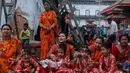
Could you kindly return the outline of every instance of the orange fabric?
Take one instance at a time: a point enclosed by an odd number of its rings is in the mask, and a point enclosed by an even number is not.
[[[3,43],[4,42],[0,42],[0,51],[4,53],[2,54],[4,55],[0,56],[0,73],[7,73],[12,70],[14,66],[10,66],[9,59],[11,58],[16,59],[17,56],[21,53],[21,49],[22,47],[20,41],[14,38],[12,38],[8,41]]]
[[[91,40],[89,45],[94,45],[95,43],[95,41],[93,40]]]
[[[52,28],[49,33],[45,34],[45,29],[41,28],[40,31],[41,45],[41,51],[40,56],[41,60],[47,59],[46,58],[46,57],[51,47],[54,43],[54,32]],[[49,12],[45,12],[41,13],[41,16],[40,23],[46,27],[50,28],[53,23],[55,22],[56,14],[54,11],[47,11]]]
[[[92,53],[91,56],[92,60],[96,61],[97,62],[98,62],[102,55],[101,49],[98,49],[94,46],[96,45],[92,45],[88,48],[90,49]]]

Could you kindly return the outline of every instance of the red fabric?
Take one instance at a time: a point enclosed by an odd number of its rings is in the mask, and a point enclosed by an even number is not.
[[[70,62],[72,61],[68,58],[70,57],[66,57],[62,62],[61,66],[57,72],[55,73],[74,73],[76,72],[72,69],[74,66],[73,62]]]
[[[67,45],[66,56],[66,57],[70,56],[72,54],[73,55],[75,51],[74,47],[71,45],[67,44],[66,47]],[[57,45],[53,45],[50,50],[48,54],[48,56],[51,54],[53,54],[57,56],[57,50],[59,46],[59,44],[55,44]]]
[[[46,69],[41,66],[40,65],[40,69],[39,73],[46,73]]]
[[[39,73],[46,73],[46,69],[41,66],[40,67]],[[38,60],[33,56],[32,57],[38,64]]]
[[[89,57],[90,56],[86,57],[82,57],[80,60],[79,66],[80,65],[79,67],[81,68],[79,70],[82,72],[86,71],[85,72],[87,71],[88,73],[90,69],[89,64],[90,60],[91,61]]]
[[[99,68],[98,69],[96,68],[95,67],[92,71],[92,73],[102,73],[100,72],[107,73],[121,73],[117,70],[116,63],[116,57],[115,59],[114,55],[110,54],[106,60],[103,56],[100,60],[99,63]]]
[[[36,60],[31,57],[27,58],[30,60],[27,62],[26,63],[24,58],[22,58],[20,59],[17,64],[15,70],[17,73],[24,72],[29,72],[33,69],[32,68],[33,65],[37,72],[38,71],[40,70],[40,65],[36,62],[38,61],[34,61]]]
[[[71,69],[67,68],[63,68],[59,70],[55,73],[76,73]]]
[[[116,58],[117,61],[124,62],[126,59],[126,57],[129,51],[130,51],[130,47],[129,46],[124,50],[125,51],[121,53],[118,49],[118,46],[117,48],[118,45],[113,45],[112,49],[112,53]]]
[[[90,45],[94,45],[95,41],[93,40],[91,40],[89,45],[92,46]]]

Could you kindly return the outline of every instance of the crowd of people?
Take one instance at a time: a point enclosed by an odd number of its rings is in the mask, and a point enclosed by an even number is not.
[[[24,30],[22,30],[20,35],[21,39],[21,41],[18,39],[11,37],[11,33],[12,29],[10,25],[8,24],[4,24],[1,28],[2,38],[0,41],[0,73],[129,73],[130,71],[130,46],[128,45],[129,41],[129,37],[128,34],[123,34],[119,35],[118,40],[117,39],[116,35],[117,28],[115,24],[110,18],[109,23],[110,24],[114,24],[110,27],[111,31],[111,33],[107,38],[104,33],[104,35],[94,35],[93,38],[87,40],[90,40],[86,47],[79,48],[79,51],[76,51],[76,49],[75,45],[68,43],[68,41],[72,43],[73,39],[69,37],[69,39],[64,32],[59,32],[57,24],[57,17],[55,12],[51,10],[50,9],[49,1],[44,3],[45,12],[42,12],[41,14],[39,23],[40,29],[41,48],[40,55],[40,62],[34,55],[34,54],[29,52],[29,39],[30,33],[28,29],[28,25],[26,22],[24,25]],[[65,18],[66,24],[70,26],[69,18]],[[104,39],[104,37],[106,38],[108,39]],[[65,30],[66,31],[69,29]],[[118,41],[119,43],[116,42]]]

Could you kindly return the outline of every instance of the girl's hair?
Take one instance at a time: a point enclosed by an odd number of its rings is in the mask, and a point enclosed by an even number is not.
[[[103,42],[104,42],[104,38],[101,36],[97,36],[95,40],[97,39],[101,39],[102,41]]]
[[[8,24],[4,24],[3,26],[2,24],[1,30],[2,30],[4,26],[8,26],[10,29],[11,31],[12,29],[12,27]]]
[[[62,43],[60,43],[59,45],[59,49],[60,48],[64,50],[64,54],[66,54],[67,46],[66,44]],[[73,60],[73,56],[70,52],[70,60]]]
[[[103,43],[102,47],[106,48],[107,50],[110,49],[110,51],[112,47],[112,43],[111,40],[107,40]]]
[[[81,48],[80,51],[83,51],[89,55],[91,55],[91,51],[87,48]]]
[[[119,36],[119,42],[120,42],[122,37],[125,36],[128,40],[129,42],[129,36],[127,34],[123,34]]]
[[[61,32],[58,34],[65,34],[65,36],[66,36],[65,32]]]
[[[50,4],[50,2],[46,0],[44,3],[46,3]]]
[[[66,44],[62,43],[61,43],[59,44],[59,48],[64,50],[64,55],[66,52],[67,47]]]

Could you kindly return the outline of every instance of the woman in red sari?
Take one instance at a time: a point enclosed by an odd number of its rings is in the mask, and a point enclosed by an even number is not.
[[[7,73],[13,70],[14,70],[14,66],[16,62],[20,59],[21,55],[21,50],[22,48],[20,40],[19,40],[15,38],[11,37],[11,33],[12,29],[10,25],[8,24],[4,24],[1,29],[2,35],[2,39],[0,41],[0,73]]]
[[[43,12],[41,13],[40,22],[40,28],[41,26],[40,31],[41,46],[41,51],[40,56],[41,60],[45,60],[48,53],[51,47],[54,43],[55,40],[54,35],[54,29],[56,28],[54,28],[57,24],[57,18],[55,17],[57,17],[55,12],[51,10],[50,11],[50,7],[49,2],[46,1],[44,4],[45,12]]]
[[[48,56],[51,54],[55,54],[57,57],[57,52],[59,47],[63,47],[61,48],[64,49],[65,53],[65,56],[73,58],[73,57],[75,50],[73,46],[69,44],[66,43],[66,39],[67,41],[66,36],[64,33],[60,33],[59,36],[59,43],[52,46],[48,54]]]
[[[111,41],[107,40],[109,41],[107,41],[103,44],[101,49],[103,54],[103,55],[100,59],[99,63],[99,67],[97,70],[96,68],[92,70],[94,71],[91,73],[119,73],[121,72],[117,70],[116,61],[116,60],[115,56],[110,53],[111,51],[112,45]]]
[[[129,39],[128,35],[124,34],[125,35],[121,35],[119,38],[120,44],[119,45],[115,45],[112,47],[112,51],[111,51],[114,56],[116,57],[117,63],[117,64],[119,68],[122,67],[122,63],[126,60],[126,57],[128,53],[130,50],[130,46],[128,44],[128,40],[129,42],[128,37]]]
[[[88,64],[90,64],[89,67],[90,65],[91,70],[96,67],[97,67],[99,63],[99,59],[100,59],[102,55],[101,48],[102,44],[104,41],[103,37],[99,36],[97,38],[96,36],[95,43],[95,44],[88,47],[91,52],[91,57],[92,61]]]

